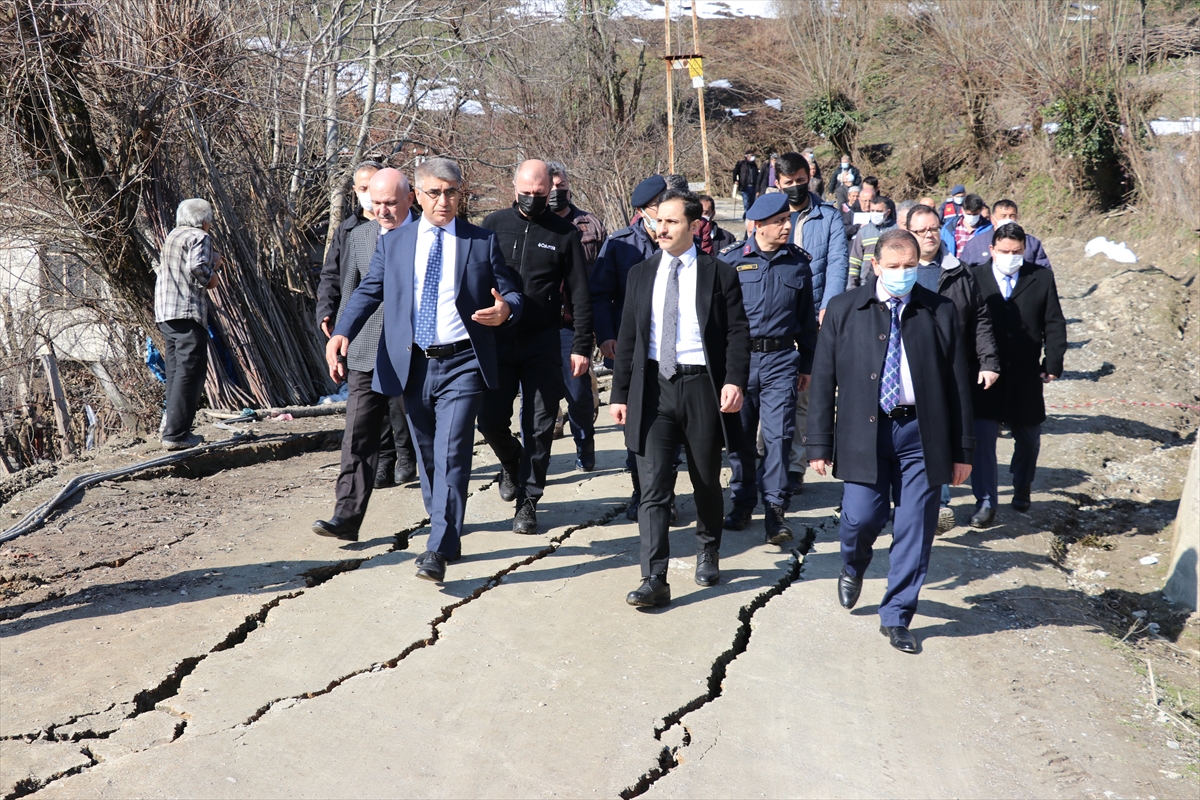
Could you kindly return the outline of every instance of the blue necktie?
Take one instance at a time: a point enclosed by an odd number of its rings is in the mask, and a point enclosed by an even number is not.
[[[887,301],[890,307],[890,331],[887,352],[884,365],[880,394],[880,407],[884,413],[889,413],[899,405],[901,366],[901,341],[900,314],[901,304],[899,298],[891,298]]]
[[[434,239],[429,252],[422,290],[421,303],[414,333],[414,339],[417,345],[424,350],[431,346],[436,338],[437,322],[437,311],[443,256],[443,228],[433,227]]]

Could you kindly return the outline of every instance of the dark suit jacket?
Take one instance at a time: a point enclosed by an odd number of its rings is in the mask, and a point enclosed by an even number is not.
[[[698,253],[696,298],[698,318],[702,327],[703,348],[709,376],[718,404],[722,385],[735,384],[744,391],[749,378],[750,348],[749,323],[744,309],[739,279],[731,266],[709,255]],[[630,269],[622,316],[625,321],[619,331],[610,402],[628,405],[625,434],[627,448],[636,453],[642,453],[646,430],[652,420],[642,416],[646,380],[657,380],[657,371],[648,366],[652,299],[655,277],[662,255],[658,254]],[[741,435],[740,415],[736,413],[721,414],[727,449],[732,452],[738,447]]]
[[[1067,344],[1066,323],[1058,298],[1054,273],[1027,260],[1022,266],[1012,296],[1007,302],[999,289],[990,260],[974,269],[974,275],[991,313],[1000,359],[1000,379],[988,390],[974,389],[975,415],[981,418],[1026,425],[1040,424],[1046,419],[1041,372],[1061,377]]]
[[[377,392],[391,396],[401,396],[408,376],[413,344],[414,271],[418,224],[411,224],[381,236],[366,276],[355,291],[337,323],[334,333],[353,339],[380,303],[384,304],[384,324],[376,361],[372,388]],[[472,313],[495,304],[491,292],[494,287],[510,305],[514,321],[519,318],[522,308],[522,297],[500,251],[496,234],[460,220],[456,221],[456,268],[458,291],[456,306],[468,333],[486,385],[492,389],[499,385],[494,329],[471,320]]]
[[[873,483],[877,480],[877,438],[881,415],[879,407],[880,380],[887,351],[890,317],[886,306],[877,300],[874,274],[861,286],[831,299],[818,339],[810,390],[808,424],[804,439],[808,458],[834,462],[834,476],[848,482]],[[971,464],[974,447],[971,386],[954,303],[918,285],[914,287],[902,319],[901,331],[913,383],[928,480],[933,485],[950,483],[953,463]]]

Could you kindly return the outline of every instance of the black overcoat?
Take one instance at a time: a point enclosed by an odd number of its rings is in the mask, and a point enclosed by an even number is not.
[[[1041,372],[1061,377],[1067,347],[1066,324],[1059,300],[1053,271],[1027,261],[1022,265],[1011,299],[1004,300],[990,261],[974,268],[974,275],[990,311],[1000,357],[1000,378],[988,391],[978,386],[974,392],[975,414],[980,418],[1024,425],[1038,425],[1046,419]]]
[[[750,335],[739,280],[733,267],[707,254],[697,253],[696,313],[701,325],[704,353],[710,379],[719,406],[721,387],[726,384],[736,385],[744,392],[748,382],[750,358]],[[610,403],[627,405],[625,436],[627,448],[634,453],[642,454],[646,431],[653,419],[643,416],[645,380],[657,380],[657,371],[648,366],[652,298],[656,273],[663,255],[657,254],[632,268],[629,273],[617,346]],[[740,445],[742,431],[739,413],[722,413],[722,423],[727,451],[734,452]]]
[[[876,299],[876,278],[869,274],[864,285],[834,297],[828,306],[818,339],[810,392],[808,421],[804,441],[808,458],[833,461],[834,476],[848,482],[874,484],[878,473],[877,440],[881,414],[879,406],[880,381],[887,352],[890,318],[887,307]],[[975,444],[971,403],[971,383],[954,302],[918,285],[914,287],[902,317],[901,333],[911,373],[928,480],[931,485],[951,483],[953,463],[971,464]]]

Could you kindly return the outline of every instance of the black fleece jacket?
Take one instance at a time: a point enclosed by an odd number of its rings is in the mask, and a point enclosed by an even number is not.
[[[496,330],[499,342],[520,340],[548,328],[561,328],[563,317],[563,291],[568,294],[574,313],[572,354],[591,357],[593,348],[592,315],[586,264],[579,232],[573,223],[547,210],[534,220],[529,220],[518,214],[515,203],[512,207],[491,213],[482,221],[482,227],[497,233],[501,251],[524,297],[523,312],[517,324]]]

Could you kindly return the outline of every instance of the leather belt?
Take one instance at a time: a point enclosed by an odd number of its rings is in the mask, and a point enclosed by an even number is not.
[[[675,371],[675,375],[699,375],[708,373],[707,366],[705,365],[681,364],[677,363]],[[654,360],[649,360],[652,372],[657,372],[657,368],[658,362]]]
[[[894,420],[899,419],[916,416],[916,407],[912,405],[898,405],[890,412],[883,413],[884,416]]]
[[[423,349],[414,343],[413,348],[416,352],[423,354],[427,358],[438,359],[450,357],[471,348],[471,342],[469,338],[449,344],[441,345],[436,345]]]
[[[754,352],[768,353],[784,349],[790,341],[783,339],[761,338],[751,338],[751,351]]]

